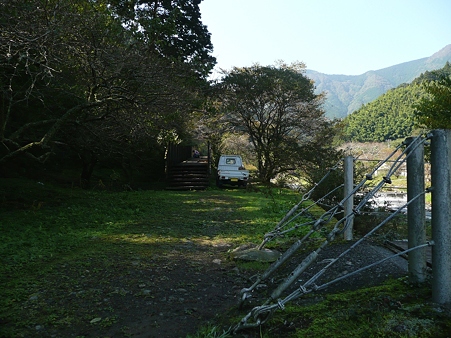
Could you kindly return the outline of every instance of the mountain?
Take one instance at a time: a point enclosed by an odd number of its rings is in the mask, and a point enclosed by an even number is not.
[[[424,72],[409,84],[404,83],[395,88],[389,90],[374,100],[364,105],[344,118],[341,124],[342,128],[340,136],[343,141],[358,142],[382,142],[392,140],[399,140],[417,134],[422,130],[417,123],[417,105],[421,105],[422,99],[428,97],[427,90],[428,86],[423,85],[429,82],[439,80],[451,76],[451,63],[448,62],[440,69]],[[431,111],[427,111],[428,116],[432,117],[427,123],[433,120],[443,125],[448,118],[444,117],[430,116]],[[440,99],[436,102],[440,105]]]
[[[438,69],[443,67],[448,61],[451,62],[451,43],[429,57],[403,63],[389,67],[374,71],[369,71],[360,75],[330,75],[311,70],[306,70],[306,76],[314,80],[317,93],[326,92],[327,96],[324,107],[326,112],[326,116],[332,118],[342,118],[363,106],[362,105],[372,101],[389,90],[398,86],[403,83],[409,83],[424,72]]]

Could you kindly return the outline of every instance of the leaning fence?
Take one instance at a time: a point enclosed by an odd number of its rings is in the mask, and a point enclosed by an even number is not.
[[[434,130],[427,135],[408,138],[384,160],[379,162],[370,173],[366,175],[361,182],[354,184],[353,171],[353,157],[344,158],[344,185],[333,188],[331,192],[344,186],[344,196],[342,200],[319,217],[313,218],[308,212],[310,207],[303,207],[303,203],[310,198],[312,190],[303,195],[301,201],[294,206],[271,231],[266,234],[258,249],[262,249],[270,240],[302,227],[310,228],[303,237],[298,239],[266,271],[256,278],[255,282],[250,287],[241,289],[241,303],[246,302],[256,288],[267,279],[296,252],[311,235],[323,229],[325,224],[333,223],[337,214],[342,213],[342,217],[336,222],[322,243],[295,267],[272,292],[263,305],[254,307],[234,328],[235,332],[245,328],[256,327],[266,322],[276,310],[284,309],[286,303],[312,292],[326,288],[332,284],[361,272],[392,258],[408,253],[408,265],[409,279],[415,283],[423,283],[427,278],[426,248],[432,245],[432,270],[433,280],[432,287],[433,301],[447,306],[451,305],[451,220],[451,130]],[[362,212],[363,207],[386,185],[391,183],[391,177],[404,163],[407,168],[407,202],[356,242],[336,258],[331,260],[328,264],[312,277],[302,283],[290,294],[283,296],[289,286],[300,281],[299,277],[317,258],[320,252],[338,236],[344,236],[344,240],[352,240],[353,218]],[[322,284],[316,284],[318,280],[334,264],[363,241],[382,227],[407,207],[408,223],[408,248],[402,252]],[[370,190],[366,192],[358,204],[354,206],[354,197],[368,181],[373,180],[373,176],[381,166],[387,163],[391,164],[387,174]],[[432,241],[426,241],[425,215],[425,195],[432,191]],[[424,157],[424,146],[430,142],[431,146],[431,176],[432,186],[425,190]],[[329,170],[319,184],[336,168],[338,164]],[[302,215],[308,215],[306,222]]]

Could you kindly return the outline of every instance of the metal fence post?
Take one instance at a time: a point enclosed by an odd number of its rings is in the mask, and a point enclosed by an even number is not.
[[[405,145],[411,145],[413,149],[408,149],[407,166],[407,200],[410,201],[420,194],[424,192],[425,187],[424,160],[424,145],[421,139],[410,137],[405,140]],[[426,240],[425,213],[425,197],[415,199],[407,206],[408,234],[408,247],[411,248],[424,244]],[[425,283],[427,275],[426,252],[426,247],[409,252],[408,257],[409,280],[413,283]]]
[[[451,186],[450,182],[451,158],[451,130],[436,129],[432,131],[431,146],[431,170],[432,192],[432,236],[434,243],[432,250],[432,263],[433,269],[432,292],[432,298],[433,302],[446,305],[451,305]]]
[[[353,191],[354,187],[354,160],[353,156],[346,156],[344,160],[344,199]],[[354,196],[350,196],[344,203],[344,217],[351,215],[353,211],[354,203]],[[344,240],[353,240],[353,219],[352,217],[347,220],[347,226],[344,232]]]

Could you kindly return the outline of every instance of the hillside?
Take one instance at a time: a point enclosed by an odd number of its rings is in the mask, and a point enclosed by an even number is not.
[[[403,63],[378,70],[370,71],[360,75],[331,75],[325,74],[311,70],[306,70],[306,75],[315,81],[317,92],[327,92],[327,99],[325,105],[326,115],[331,118],[342,118],[363,106],[362,105],[372,101],[389,90],[398,86],[404,83],[409,83],[425,71],[429,71],[441,68],[445,65],[447,61],[451,61],[451,44],[445,47],[431,56],[416,60]]]
[[[425,94],[423,83],[437,80],[443,77],[451,76],[451,63],[446,63],[444,67],[431,71],[426,71],[416,78],[409,84],[404,83],[395,88],[389,90],[372,101],[363,105],[358,109],[345,117],[342,122],[343,130],[343,139],[347,141],[362,142],[380,142],[391,140],[404,138],[412,135],[417,127],[415,121],[415,106]]]

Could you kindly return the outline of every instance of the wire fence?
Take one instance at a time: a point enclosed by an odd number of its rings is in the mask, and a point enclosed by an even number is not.
[[[421,243],[404,251],[378,261],[346,274],[342,275],[323,284],[317,284],[320,277],[327,273],[332,266],[349,254],[358,246],[400,213],[427,193],[432,189],[426,189],[411,198],[348,248],[330,261],[313,276],[303,283],[300,282],[300,277],[311,265],[315,263],[321,251],[330,244],[350,226],[355,216],[362,214],[365,207],[385,186],[392,183],[391,177],[402,167],[417,148],[423,147],[428,138],[419,135],[413,142],[405,142],[401,144],[385,159],[377,163],[370,172],[340,201],[316,218],[308,211],[344,185],[337,186],[307,207],[301,207],[305,202],[309,200],[312,194],[341,163],[337,163],[334,167],[330,168],[321,180],[310,190],[302,196],[301,201],[292,208],[264,238],[258,249],[262,249],[270,241],[302,227],[309,228],[303,238],[298,238],[267,270],[257,277],[254,283],[250,287],[241,289],[240,306],[252,296],[253,291],[294,255],[313,234],[323,230],[327,224],[334,224],[325,237],[321,244],[299,263],[272,292],[266,301],[260,306],[254,307],[233,329],[234,334],[243,329],[255,327],[265,323],[276,310],[283,310],[287,303],[309,293],[324,289],[337,282],[369,269],[386,261],[413,251],[433,245],[433,241]],[[378,182],[368,189],[367,182],[373,180],[376,172],[383,166],[388,164],[387,173]],[[344,214],[344,204],[357,194],[361,194],[359,201],[348,214]],[[284,297],[283,296],[287,289],[295,283],[301,284],[294,291]]]

